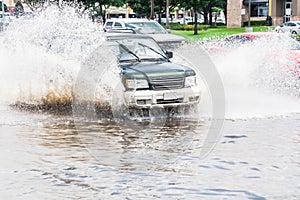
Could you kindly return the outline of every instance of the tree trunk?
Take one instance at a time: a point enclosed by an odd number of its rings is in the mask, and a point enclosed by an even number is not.
[[[169,29],[169,10],[170,0],[167,0],[166,3],[166,29]]]
[[[154,19],[154,0],[151,0],[151,6],[150,10],[151,8],[150,15],[150,19]]]
[[[206,8],[202,8],[202,14],[204,18],[204,24],[208,24],[208,12]]]
[[[198,35],[198,24],[197,20],[198,16],[197,17],[198,9],[198,0],[194,0],[194,4],[193,8],[194,14],[194,35]]]
[[[197,19],[198,15],[197,17],[197,12],[195,9],[194,14],[194,20],[195,18],[194,23],[195,23],[194,26],[194,35],[198,35],[198,23]]]
[[[212,9],[210,7],[209,12],[209,25],[212,25],[212,20],[213,18],[212,13]]]

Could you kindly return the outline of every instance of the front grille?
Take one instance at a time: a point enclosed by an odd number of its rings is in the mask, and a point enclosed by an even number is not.
[[[183,102],[183,98],[180,98],[176,99],[167,100],[161,99],[157,99],[157,104],[167,104],[178,103],[182,103]]]
[[[167,76],[169,77],[158,77],[152,78],[150,79],[152,87],[153,90],[157,90],[172,89],[179,89],[184,87],[184,77],[173,77]]]

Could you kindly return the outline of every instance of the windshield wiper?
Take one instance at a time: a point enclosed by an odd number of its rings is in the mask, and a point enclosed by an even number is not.
[[[132,55],[136,58],[138,62],[141,62],[140,58],[134,53],[129,49],[128,50],[128,46],[127,48],[124,44],[119,43],[121,42],[116,41],[116,43],[117,43],[128,53]]]
[[[149,49],[157,54],[161,56],[169,62],[170,62],[169,58],[167,57],[163,54],[157,51],[151,47],[147,45],[141,43],[137,43],[140,45]]]

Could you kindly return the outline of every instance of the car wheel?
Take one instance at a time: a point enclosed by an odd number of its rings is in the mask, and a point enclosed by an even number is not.
[[[297,34],[297,32],[296,31],[292,31],[292,34]]]

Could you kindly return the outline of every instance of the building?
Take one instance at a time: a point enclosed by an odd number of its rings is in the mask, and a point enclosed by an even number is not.
[[[250,4],[250,20],[266,20],[267,16],[271,16],[273,25],[278,25],[285,22],[292,20],[300,20],[300,0],[227,0],[227,27],[241,27],[244,22],[248,21],[249,11],[249,2]]]

